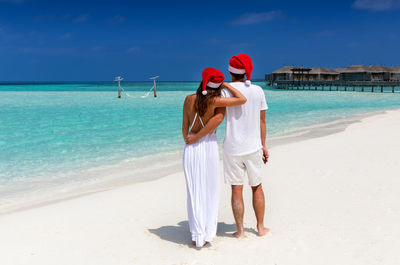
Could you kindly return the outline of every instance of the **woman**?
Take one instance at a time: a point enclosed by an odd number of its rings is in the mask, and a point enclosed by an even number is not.
[[[215,132],[214,132],[203,137],[193,145],[184,145],[183,163],[187,189],[187,205],[189,225],[193,243],[198,247],[202,247],[212,240],[216,234],[219,197],[219,176],[220,172],[219,167],[219,154],[217,140]],[[246,98],[235,88],[224,82],[224,76],[219,70],[212,68],[205,68],[202,74],[202,81],[196,93],[186,97],[184,104],[183,113],[182,133],[184,140],[191,132],[195,133],[199,132],[215,114],[217,108],[222,107],[240,105],[246,103]],[[221,98],[221,89],[224,87],[229,90],[233,96],[229,98]]]

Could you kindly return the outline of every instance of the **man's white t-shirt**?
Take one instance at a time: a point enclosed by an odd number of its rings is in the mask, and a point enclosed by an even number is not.
[[[260,126],[260,111],[268,109],[264,93],[261,87],[256,85],[247,86],[242,82],[234,82],[230,84],[241,92],[245,96],[247,100],[245,104],[239,106],[229,107],[226,108],[226,132],[223,147],[224,152],[230,155],[237,156],[250,154],[262,149]],[[231,93],[226,88],[222,90],[222,97],[232,97]]]

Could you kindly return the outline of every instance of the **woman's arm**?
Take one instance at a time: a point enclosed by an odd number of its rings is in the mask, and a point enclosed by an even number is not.
[[[196,142],[204,136],[216,130],[217,128],[223,120],[225,115],[225,108],[218,108],[215,110],[215,114],[199,132],[195,134],[194,133],[190,133],[185,140],[186,144],[188,145],[196,143]]]
[[[215,99],[215,107],[224,107],[241,105],[245,103],[246,103],[247,99],[245,98],[241,92],[232,86],[225,82],[222,85],[225,87],[232,93],[233,97],[225,98],[219,97]]]
[[[182,134],[184,141],[186,137],[187,137],[189,129],[189,118],[188,114],[189,102],[189,96],[187,96],[184,102],[183,111],[182,128]]]

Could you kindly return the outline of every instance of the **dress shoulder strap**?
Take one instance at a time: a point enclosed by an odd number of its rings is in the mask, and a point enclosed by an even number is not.
[[[200,114],[199,116],[197,112],[196,112],[192,123],[189,129],[190,132],[193,127],[196,121],[197,117],[198,117],[202,125],[203,128],[204,126],[204,124],[200,116]]]
[[[197,112],[196,112],[192,123],[189,129],[189,132],[193,127],[194,125],[198,115]]]
[[[200,121],[202,125],[202,127],[206,127],[205,126],[200,115],[198,116]],[[197,113],[196,112],[196,114],[197,114]]]

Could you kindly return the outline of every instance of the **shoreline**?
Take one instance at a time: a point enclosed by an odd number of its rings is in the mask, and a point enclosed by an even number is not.
[[[383,114],[387,112],[387,111],[400,110],[400,108],[395,108],[391,109],[374,111],[362,114],[357,114],[349,116],[349,117],[334,119],[320,123],[318,123],[311,125],[297,128],[293,130],[287,132],[279,133],[270,137],[270,144],[267,146],[270,148],[277,146],[310,139],[322,137],[337,133],[343,131],[352,124],[361,122],[363,119],[374,116]]]
[[[246,237],[241,239],[234,238],[235,225],[230,203],[231,189],[229,185],[225,185],[221,174],[218,232],[210,247],[199,250],[192,247],[187,218],[185,180],[182,171],[163,178],[60,201],[0,216],[0,243],[2,247],[2,262],[13,265],[72,264],[121,264],[251,264],[259,265],[287,264],[334,265],[341,264],[364,265],[393,265],[400,257],[396,246],[400,244],[400,233],[398,226],[400,219],[400,207],[398,195],[400,191],[400,144],[398,137],[400,130],[400,109],[364,118],[360,122],[351,124],[343,131],[325,136],[273,147],[268,165],[263,168],[263,187],[266,197],[265,225],[272,230],[264,237],[257,237],[255,229],[257,224],[252,208],[251,189],[245,183],[244,194],[245,211],[244,222]]]
[[[61,174],[54,178],[41,182],[40,195],[38,198],[37,194],[38,190],[29,187],[28,183],[24,181],[15,184],[14,191],[2,191],[2,201],[0,201],[0,216],[62,201],[84,196],[95,193],[102,192],[134,184],[156,180],[182,171],[181,158],[181,151],[175,152],[169,152],[170,156],[165,164],[165,153],[157,154],[136,159],[127,159],[120,163],[92,168],[75,173],[70,174],[66,173]],[[400,108],[375,111],[368,113],[354,115],[308,126],[297,128],[291,131],[277,134],[269,137],[267,135],[268,148],[273,149],[279,146],[303,141],[326,136],[344,131],[350,125],[361,122],[365,118],[383,114],[389,111],[400,109]],[[137,165],[142,165],[145,164],[152,164],[143,168],[136,168]],[[31,186],[35,184],[36,180],[30,182]],[[25,199],[20,199],[21,195]],[[222,152],[220,145],[220,153]]]

